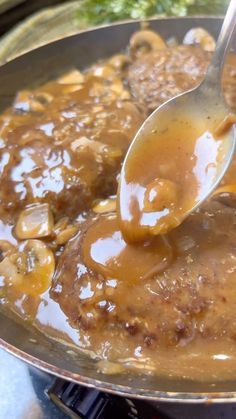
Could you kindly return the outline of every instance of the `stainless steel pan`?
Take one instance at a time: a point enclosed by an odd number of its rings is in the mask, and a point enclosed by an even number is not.
[[[224,381],[216,383],[203,383],[159,377],[149,377],[135,374],[111,375],[104,375],[97,372],[95,361],[80,353],[75,357],[66,352],[65,346],[50,340],[43,335],[36,331],[29,330],[15,320],[8,317],[2,312],[0,306],[0,346],[25,361],[48,372],[72,381],[125,396],[156,400],[195,402],[202,402],[207,400],[218,401],[236,401],[236,376],[234,381]],[[57,41],[26,54],[0,67],[0,112],[12,102],[16,92],[20,89],[35,85],[54,77],[68,68],[75,66],[83,68],[100,59],[120,51],[126,47],[132,33],[140,27],[139,22],[126,22],[82,32],[74,36]],[[195,26],[201,26],[205,28],[216,37],[220,27],[221,18],[193,17],[195,18],[175,18],[150,20],[150,27],[157,31],[165,38],[174,36],[181,41],[187,30]]]

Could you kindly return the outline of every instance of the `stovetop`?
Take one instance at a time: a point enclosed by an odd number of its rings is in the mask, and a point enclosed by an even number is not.
[[[30,367],[21,361],[1,350],[0,351],[0,419],[66,419],[70,418],[95,419],[180,419],[236,419],[236,404],[220,405],[168,404],[164,403],[156,404],[110,396],[93,389],[88,389],[58,379],[37,369]],[[57,404],[50,400],[50,396]],[[60,408],[56,406],[60,404]]]

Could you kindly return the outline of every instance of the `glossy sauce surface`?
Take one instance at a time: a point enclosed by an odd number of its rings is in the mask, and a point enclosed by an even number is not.
[[[224,118],[224,110],[213,116],[210,109],[208,115],[204,115],[201,109],[195,109],[190,96],[179,100],[178,104],[160,109],[159,113],[141,130],[130,149],[126,157],[121,173],[120,183],[118,195],[118,205],[121,229],[124,236],[129,242],[142,241],[153,235],[164,234],[176,227],[186,218],[194,207],[207,195],[214,184],[217,176],[220,171],[221,163],[227,154],[228,136],[232,135],[230,131],[231,127],[226,120],[230,120],[233,124],[234,119],[229,116]],[[187,102],[193,109],[189,111],[186,106]],[[220,135],[216,132],[221,130]]]
[[[115,197],[121,164],[132,138],[150,110],[148,90],[158,91],[158,101],[194,86],[203,76],[210,55],[199,47],[184,46],[147,52],[142,56],[121,55],[95,65],[81,73],[76,70],[35,90],[19,93],[13,106],[1,116],[0,185],[0,307],[17,315],[21,320],[37,328],[52,339],[61,341],[92,356],[100,370],[107,373],[119,373],[132,369],[146,373],[200,380],[234,379],[236,372],[236,300],[235,296],[236,262],[236,217],[235,202],[236,180],[235,159],[221,186],[223,194],[218,194],[171,232],[149,239],[143,244],[127,244],[121,233],[117,216]],[[164,141],[157,154],[154,145],[155,132],[148,147],[142,150],[145,160],[143,167],[135,166],[132,170],[135,176],[141,174],[141,194],[138,201],[143,205],[143,188],[147,186],[145,206],[148,215],[159,204],[156,198],[164,184],[170,203],[180,201],[183,207],[181,188],[187,192],[191,186],[189,201],[198,193],[204,193],[204,188],[214,172],[216,161],[220,152],[222,139],[206,135],[203,142],[204,128],[198,126],[195,140],[189,142],[188,157],[178,150],[184,140],[181,127],[175,129],[174,120],[168,131],[162,134],[165,141],[170,137],[172,150]],[[232,54],[226,76],[227,98],[235,113],[236,101],[234,96],[236,59]],[[153,55],[161,57],[157,64],[164,66],[158,77],[149,77],[155,70],[152,64]],[[189,166],[192,177],[184,180],[178,167],[180,157],[182,165]],[[140,75],[139,92],[129,79],[132,71],[134,82]],[[181,134],[177,143],[170,134],[174,131]],[[168,84],[162,79],[169,64]],[[202,168],[198,163],[203,156],[207,157]],[[150,68],[143,79],[144,64]],[[169,166],[165,167],[170,152]],[[151,169],[155,172],[154,184]]]
[[[201,211],[191,216],[166,238],[171,246],[172,257],[167,259],[164,269],[156,269],[155,273],[145,278],[134,278],[131,265],[131,273],[120,277],[113,264],[117,257],[109,264],[98,266],[98,256],[91,263],[91,258],[84,254],[84,249],[88,250],[88,241],[95,245],[101,234],[98,229],[106,220],[109,224],[114,215],[109,214],[85,222],[81,231],[69,244],[59,263],[50,294],[60,305],[76,329],[80,330],[80,338],[89,336],[88,348],[93,349],[99,357],[121,364],[124,368],[140,368],[147,372],[180,376],[201,380],[229,378],[236,371],[235,354],[235,330],[236,320],[234,308],[236,304],[235,296],[233,292],[235,277],[235,266],[236,210],[213,201]],[[103,264],[107,247],[99,247],[103,254]]]
[[[0,136],[1,140],[0,155],[0,217],[4,220],[15,220],[22,209],[34,203],[48,203],[56,219],[66,216],[74,218],[82,212],[89,210],[94,200],[116,192],[117,185],[116,176],[119,172],[122,159],[133,136],[143,120],[142,114],[130,99],[130,94],[122,82],[122,74],[118,75],[116,70],[108,64],[104,66],[98,66],[83,74],[75,70],[55,81],[51,81],[42,87],[32,92],[28,91],[19,92],[11,109],[7,110],[0,118]]]
[[[83,256],[87,266],[99,272],[107,277],[115,278],[121,280],[125,280],[128,276],[131,282],[135,282],[144,280],[167,267],[172,258],[172,250],[170,245],[165,237],[157,237],[139,246],[134,246],[125,242],[119,227],[119,223],[115,214],[108,217],[101,217],[94,226],[86,235],[83,246]]]

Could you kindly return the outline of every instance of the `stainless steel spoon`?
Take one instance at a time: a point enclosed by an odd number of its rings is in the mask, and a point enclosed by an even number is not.
[[[130,176],[131,170],[142,163],[145,153],[146,140],[157,128],[161,127],[160,132],[164,132],[175,115],[173,120],[187,118],[197,118],[204,126],[204,130],[207,132],[208,127],[212,129],[212,122],[217,114],[222,120],[229,115],[230,110],[221,93],[221,78],[225,54],[235,26],[236,20],[236,0],[231,0],[218,39],[212,60],[207,70],[206,75],[202,83],[196,88],[173,98],[162,105],[153,112],[146,120],[139,130],[130,146],[122,168],[118,196],[118,211],[121,222],[121,228],[123,233],[126,238],[130,239],[133,233],[129,234],[129,230],[141,227],[144,233],[138,234],[135,240],[146,236],[149,234],[160,234],[165,233],[168,229],[155,228],[155,223],[158,224],[162,219],[159,213],[155,212],[156,216],[156,220],[149,214],[145,214],[143,201],[144,192],[140,191],[138,185],[144,183],[148,179],[149,169],[149,164],[145,163],[146,167],[142,170],[142,178],[140,181]],[[236,134],[234,124],[228,130],[223,142],[223,151],[220,158],[218,158],[214,174],[206,181],[204,186],[193,201],[190,207],[186,206],[186,210],[183,217],[176,221],[176,225],[173,222],[169,230],[177,225],[191,212],[201,205],[204,200],[212,193],[222,179],[229,166],[234,153],[236,138]],[[189,174],[183,170],[183,177]],[[139,154],[137,150],[143,150]],[[131,207],[136,208],[133,212]],[[158,141],[159,137],[155,139]],[[172,157],[170,154],[170,161]]]

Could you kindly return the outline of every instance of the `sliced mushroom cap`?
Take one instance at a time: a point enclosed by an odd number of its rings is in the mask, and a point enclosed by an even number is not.
[[[25,209],[21,212],[16,224],[15,230],[15,234],[17,238],[21,240],[45,237],[50,235],[52,231],[54,226],[54,222],[53,217],[49,204],[37,204]]]
[[[58,245],[63,245],[65,244],[77,233],[78,229],[78,225],[69,224],[69,219],[66,217],[62,217],[56,224],[53,232],[55,236],[55,243]]]
[[[45,104],[43,104],[31,91],[25,90],[21,90],[17,95],[14,104],[14,109],[25,113],[30,112],[42,113],[45,109]]]
[[[74,69],[76,70],[73,70],[60,77],[57,81],[58,81],[58,83],[67,85],[68,84],[78,84],[83,83],[84,79],[84,75],[78,70]]]
[[[37,296],[41,294],[47,290],[51,284],[51,282],[55,268],[54,256],[52,252],[46,245],[46,244],[39,240],[27,240],[20,249],[20,250],[5,257],[0,264],[0,275],[4,280],[4,286],[13,287],[20,293],[28,295]]]
[[[114,77],[115,73],[115,69],[112,65],[108,64],[98,64],[93,67],[92,68],[92,74],[97,77],[100,77],[105,79],[109,79]]]
[[[127,55],[123,54],[116,54],[118,55],[114,55],[109,61],[110,65],[119,71],[124,71],[130,63],[131,61],[129,57]]]
[[[0,266],[0,290],[6,283],[7,281],[7,285],[12,285],[13,281],[19,283],[21,279],[20,273],[18,271],[17,266],[12,259],[12,257],[14,258],[17,252],[17,248],[7,241],[1,239],[0,244],[0,261],[1,259]]]
[[[10,255],[16,252],[16,247],[12,244],[6,240],[0,240],[0,261],[2,261],[5,257]]]
[[[0,277],[1,281],[0,284],[0,288],[1,286],[5,287],[20,286],[22,282],[22,275],[19,271],[19,268],[20,262],[17,263],[17,252],[16,254],[9,256],[5,257],[0,264]]]
[[[63,245],[65,244],[76,234],[78,230],[78,226],[72,225],[68,225],[65,229],[59,232],[56,238],[56,243],[59,245]]]
[[[93,211],[96,213],[101,214],[101,213],[112,212],[116,211],[116,197],[112,197],[107,199],[98,201],[93,207]]]
[[[53,231],[54,235],[56,236],[67,227],[69,223],[69,218],[67,217],[62,217],[55,225]]]
[[[198,28],[193,28],[188,31],[185,36],[183,40],[183,44],[190,45],[199,45],[206,51],[214,51],[216,43],[214,38],[204,29],[200,27],[196,27]]]
[[[136,58],[144,53],[155,50],[167,48],[167,46],[165,42],[160,35],[150,30],[140,30],[142,31],[138,31],[133,34],[130,40],[130,47],[131,55],[135,57]]]
[[[34,294],[38,295],[46,291],[50,287],[55,268],[55,262],[53,253],[46,244],[39,240],[28,240],[25,244],[23,249],[27,256],[27,260],[28,270],[24,277],[24,287],[26,292],[29,292],[29,294]]]

